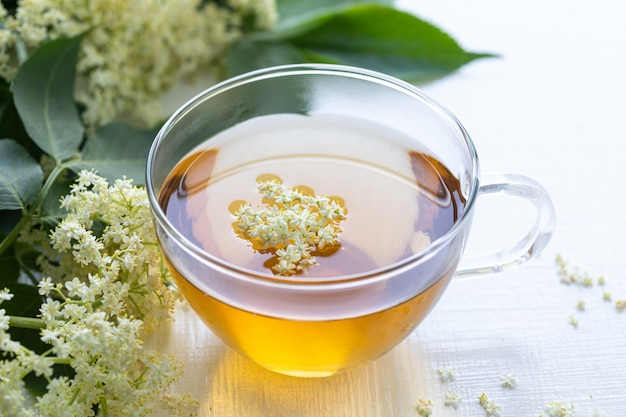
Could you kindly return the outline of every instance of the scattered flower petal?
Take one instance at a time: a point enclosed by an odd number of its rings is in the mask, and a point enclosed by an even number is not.
[[[499,417],[501,412],[501,407],[490,400],[489,399],[486,393],[483,393],[478,397],[479,403],[489,417]]]
[[[433,411],[432,404],[431,400],[418,399],[417,411],[418,413],[421,417],[428,417],[432,415]]]
[[[507,373],[500,376],[501,387],[508,388],[512,389],[517,387],[517,383],[515,375],[510,373]]]
[[[458,409],[459,405],[462,401],[462,398],[455,392],[450,391],[445,394],[444,406],[448,407],[452,407],[454,410]]]

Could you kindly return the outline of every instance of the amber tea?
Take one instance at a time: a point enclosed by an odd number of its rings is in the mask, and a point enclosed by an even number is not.
[[[270,67],[231,78],[204,91],[183,105],[164,125],[154,141],[147,162],[147,190],[159,244],[185,298],[214,333],[234,349],[268,369],[288,375],[323,377],[368,363],[399,344],[430,311],[452,277],[486,274],[519,266],[540,253],[553,235],[555,215],[548,193],[537,181],[514,173],[480,175],[476,151],[467,131],[451,113],[410,84],[387,75],[355,67],[319,64]],[[486,195],[520,197],[536,208],[535,222],[523,238],[494,252],[463,257],[463,264],[457,269],[467,243],[476,199]]]
[[[189,153],[170,173],[159,196],[159,203],[171,224],[189,240],[208,254],[271,281],[302,282],[311,285],[322,285],[329,280],[351,280],[375,274],[377,270],[399,262],[420,252],[449,230],[464,210],[465,202],[458,179],[425,148],[417,150],[414,141],[391,128],[355,118],[323,115],[276,114],[254,118],[218,134]],[[250,304],[232,303],[229,299],[246,299],[245,295],[229,296],[201,288],[202,277],[190,277],[172,267],[178,285],[188,301],[209,327],[230,346],[267,368],[281,373],[305,376],[324,376],[373,360],[403,339],[428,313],[444,289],[456,266],[454,261],[437,279],[424,284],[419,292],[409,293],[401,300],[376,312],[366,305],[337,310],[300,305],[292,311],[278,311],[273,300],[256,296]],[[244,202],[255,208],[268,204],[258,192],[257,185],[264,180],[273,180],[309,195],[323,195],[345,208],[345,219],[336,223],[338,243],[314,251],[315,265],[282,276],[272,267],[274,252],[260,250],[237,233],[237,210]],[[382,282],[368,297],[397,290]],[[418,271],[412,279],[420,281]],[[230,291],[238,292],[236,284]]]

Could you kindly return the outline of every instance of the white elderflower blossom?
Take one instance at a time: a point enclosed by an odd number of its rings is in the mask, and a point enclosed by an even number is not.
[[[449,366],[443,366],[445,367],[438,368],[436,371],[439,377],[441,382],[447,382],[452,381],[456,378],[455,377],[456,368]]]
[[[451,407],[455,410],[457,410],[460,403],[461,403],[462,399],[460,395],[454,392],[450,391],[445,394],[444,405],[447,407]]]
[[[8,288],[3,288],[5,289],[0,290],[0,303],[1,305],[2,301],[7,301],[12,299],[13,298],[13,294],[11,293],[10,292]]]
[[[249,241],[255,251],[275,254],[275,263],[271,268],[276,274],[286,276],[295,274],[317,264],[312,252],[341,244],[338,237],[341,230],[338,226],[339,222],[346,219],[347,211],[339,202],[326,196],[310,196],[296,189],[291,189],[283,185],[279,178],[266,181],[260,179],[257,189],[269,207],[256,210],[247,202],[242,203],[233,214],[238,218],[234,225],[235,233],[240,237]]]
[[[572,285],[572,284],[588,288],[593,287],[594,280],[586,271],[582,271],[578,268],[569,268],[567,264],[563,258],[558,254],[555,261],[557,265],[558,269],[558,274],[562,283],[568,285]]]
[[[483,393],[478,397],[479,403],[489,417],[499,417],[501,412],[501,407],[489,399],[486,393]]]
[[[9,16],[4,8],[0,8],[0,75],[9,81],[14,77],[19,63],[30,52],[46,41],[64,36],[74,36],[89,31],[82,43],[77,68],[78,75],[82,82],[76,97],[87,107],[83,116],[89,126],[101,125],[117,116],[129,114],[139,121],[152,126],[162,118],[161,94],[180,78],[191,76],[210,65],[219,68],[225,49],[245,31],[270,28],[277,20],[275,0],[229,0],[216,2],[197,0],[92,0],[86,3],[82,0],[25,0],[19,2],[15,15]]]
[[[591,417],[605,417],[604,411],[602,409],[598,408],[594,408],[592,412]]]
[[[188,397],[183,399],[167,394],[167,390],[182,374],[181,364],[172,357],[144,350],[143,337],[159,325],[169,320],[176,296],[167,285],[169,279],[158,250],[144,190],[131,184],[130,180],[120,180],[109,186],[105,180],[88,171],[80,173],[76,187],[63,201],[69,213],[51,234],[50,239],[40,241],[46,255],[40,261],[43,270],[53,271],[57,275],[40,280],[38,291],[45,299],[41,306],[39,318],[7,317],[4,308],[0,310],[0,409],[9,416],[93,416],[96,404],[103,416],[149,416],[159,409],[168,408],[171,415],[192,415],[193,401]],[[7,329],[27,321],[32,328],[34,320],[41,328],[40,339],[50,347],[45,353],[37,354],[10,338]],[[47,391],[36,399],[26,399],[23,378],[30,373],[48,380]],[[54,364],[71,366],[73,377],[54,375]],[[117,224],[116,231],[124,230],[119,239],[107,238],[107,226]],[[90,228],[97,221],[105,226],[96,236]],[[40,233],[34,232],[23,236],[33,242],[43,237]],[[0,291],[0,302],[11,299],[11,295],[7,289]],[[135,262],[123,261],[129,255]]]
[[[576,328],[578,328],[579,321],[577,317],[573,315],[570,315],[568,319],[568,323],[573,327]]]
[[[562,401],[551,401],[546,405],[545,410],[548,417],[572,417],[574,412],[574,405],[568,402]]]
[[[55,293],[90,301],[97,300],[116,314],[126,314],[143,320],[144,330],[149,333],[161,324],[170,320],[177,295],[170,286],[170,276],[162,261],[158,246],[145,190],[132,185],[132,181],[127,179],[116,180],[112,185],[91,171],[82,171],[70,193],[62,199],[61,206],[69,212],[50,235],[50,246],[46,252],[46,257],[39,262],[42,270],[53,278],[44,279],[38,288],[43,294],[50,293],[55,289]],[[103,227],[97,237],[91,229],[96,221]],[[54,287],[55,282],[64,282],[63,292]],[[47,310],[43,318],[53,319]],[[120,298],[112,298],[110,294],[121,294]]]
[[[428,417],[432,415],[433,413],[432,403],[431,400],[418,399],[417,411],[418,413],[421,417]]]
[[[500,382],[502,387],[504,388],[508,388],[512,389],[517,387],[517,383],[515,374],[510,373],[506,373],[501,375],[500,376]]]

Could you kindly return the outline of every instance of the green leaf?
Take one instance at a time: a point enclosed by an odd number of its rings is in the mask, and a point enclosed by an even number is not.
[[[19,264],[20,268],[22,272],[27,271],[40,277],[40,268],[37,262],[38,258],[42,253],[38,250],[39,248],[25,243],[19,242],[14,242],[12,246],[15,251],[15,256]]]
[[[3,301],[1,307],[6,310],[6,314],[10,316],[25,317],[34,318],[38,316],[42,301],[42,297],[38,294],[38,290],[35,286],[19,283],[5,285],[13,295],[12,300]],[[43,353],[50,347],[40,340],[39,335],[39,331],[35,329],[30,329],[10,327],[8,331],[12,339],[19,341],[24,346],[38,353]]]
[[[3,110],[0,119],[0,137],[7,137],[14,140],[25,148],[35,160],[39,160],[43,152],[32,140],[26,131],[14,104],[13,95],[7,91],[3,96]]]
[[[15,104],[26,130],[34,142],[44,151],[58,160],[63,160],[73,155],[79,147],[83,138],[83,127],[74,98],[74,88],[77,57],[80,43],[83,35],[71,38],[63,38],[51,41],[38,48],[20,67],[12,84]]]
[[[0,210],[0,234],[8,235],[16,226],[22,218],[22,210]]]
[[[306,22],[314,21],[321,16],[327,15],[357,4],[391,4],[393,0],[311,0],[307,1],[297,0],[277,0],[277,10],[280,18],[274,29],[280,31],[285,30],[290,27],[297,27],[302,25],[306,25]]]
[[[85,169],[96,169],[99,175],[107,178],[112,181],[120,178],[124,175],[134,180],[135,184],[143,184],[145,180],[145,167],[150,147],[158,130],[142,130],[122,123],[114,122],[100,128],[87,140],[80,159],[70,161],[65,165],[76,172]]]
[[[10,88],[9,84],[2,78],[0,76],[0,120],[4,118],[6,109],[11,99]]]
[[[333,16],[308,33],[299,36],[291,40],[293,44],[306,51],[316,60],[336,62],[370,68],[406,79],[418,81],[442,77],[475,59],[488,55],[465,52],[454,39],[433,25],[413,15],[388,7],[371,5],[355,7]]]
[[[34,318],[38,316],[40,307],[42,302],[42,297],[38,294],[38,290],[35,286],[19,283],[5,285],[13,295],[12,300],[3,301],[1,305],[3,309],[5,309],[7,315]],[[14,332],[18,333],[21,329],[15,328]],[[13,337],[17,340],[20,337]]]
[[[309,20],[299,22],[297,26],[279,25],[271,31],[253,35],[243,39],[248,45],[235,45],[230,52],[229,65],[233,64],[231,75],[259,68],[266,62],[289,64],[298,56],[304,57],[301,62],[333,63],[363,67],[389,74],[413,82],[424,82],[443,77],[475,59],[492,56],[488,54],[467,52],[452,38],[440,29],[416,16],[385,5],[375,4],[354,4],[340,9],[322,9],[309,16]],[[275,45],[287,45],[292,49],[286,60],[281,52]]]
[[[287,43],[274,43],[258,42],[248,39],[243,39],[231,47],[227,59],[228,72],[230,76],[243,73],[252,69],[256,69],[279,65],[301,63],[307,60],[306,55],[296,47]]]
[[[15,210],[20,209],[25,210],[27,205],[34,202],[37,198],[42,186],[43,174],[40,166],[28,153],[25,149],[14,141],[9,139],[0,139],[0,210]]]

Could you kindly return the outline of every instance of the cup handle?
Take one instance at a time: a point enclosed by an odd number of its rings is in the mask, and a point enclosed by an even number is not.
[[[519,266],[541,253],[549,241],[554,231],[556,218],[555,210],[548,193],[543,186],[534,180],[525,176],[516,174],[501,174],[487,174],[481,178],[478,196],[503,194],[524,199],[532,203],[537,211],[534,223],[528,233],[520,240],[509,247],[490,253],[474,255],[462,258],[459,268],[455,274],[456,277],[467,277],[475,275],[498,272]]]

